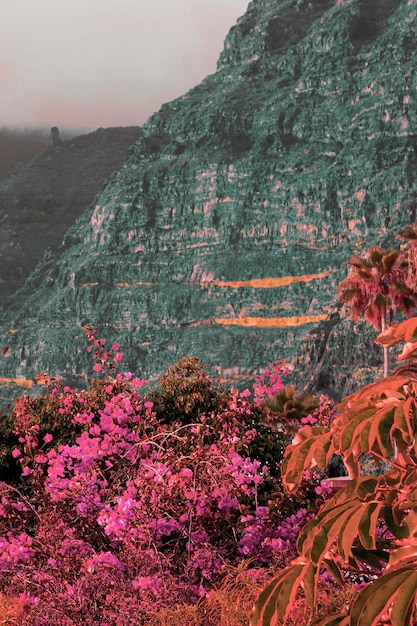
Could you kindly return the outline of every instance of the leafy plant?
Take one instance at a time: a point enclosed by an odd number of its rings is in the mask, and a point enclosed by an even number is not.
[[[409,265],[406,257],[397,249],[391,248],[385,249],[378,246],[372,246],[363,257],[355,254],[351,255],[349,262],[350,268],[349,275],[338,285],[338,295],[340,300],[348,305],[351,318],[356,321],[362,317],[376,329],[383,332],[394,320],[394,311],[401,311],[404,315],[409,316],[417,304],[417,297],[412,288],[408,285]],[[389,347],[384,345],[384,377],[389,374]]]
[[[202,413],[209,413],[218,408],[221,403],[221,390],[215,387],[207,373],[205,367],[197,357],[183,357],[175,364],[168,368],[167,372],[160,377],[158,389],[148,394],[149,400],[154,401],[154,411],[164,419],[174,419],[184,424],[191,423]]]
[[[326,502],[316,516],[305,525],[298,538],[297,545],[299,556],[271,580],[259,596],[251,621],[251,626],[268,626],[289,623],[292,608],[300,594],[304,595],[310,611],[310,624],[317,626],[376,626],[385,615],[393,626],[412,626],[417,620],[417,405],[417,378],[412,368],[402,367],[390,376],[365,387],[344,399],[336,408],[340,412],[328,427],[314,425],[301,431],[286,451],[282,468],[283,482],[290,493],[298,486],[303,471],[315,467],[324,468],[333,453],[341,454],[353,477],[351,483]],[[346,610],[322,617],[317,617],[317,598],[322,571],[327,571],[342,588],[354,577],[366,575],[367,583]],[[390,347],[404,340],[408,346],[407,355],[413,354],[417,346],[417,317],[392,326],[379,335],[378,342]],[[379,465],[389,458],[392,468],[381,476],[361,476],[360,456],[364,453],[371,454]],[[394,445],[397,452],[394,460]]]
[[[288,424],[289,433],[293,436],[300,427],[301,420],[314,412],[318,407],[320,403],[317,396],[307,392],[297,393],[295,386],[290,385],[277,392],[272,398],[267,401],[268,406],[273,415],[280,419],[280,422]]]
[[[227,568],[221,584],[209,592],[206,597],[202,598],[194,605],[185,604],[177,607],[165,607],[149,616],[149,626],[247,626],[247,615],[253,603],[265,582],[271,574],[267,569],[263,570],[255,569],[250,561],[244,561],[237,566]]]
[[[25,617],[25,611],[27,603],[24,593],[19,597],[11,599],[7,596],[0,593],[0,624],[3,626],[23,626]]]
[[[279,424],[266,403],[282,388],[283,363],[275,363],[255,381],[254,391],[216,388],[197,359],[183,359],[166,373],[158,390],[145,393],[145,381],[122,369],[123,356],[118,343],[108,347],[90,327],[85,330],[96,378],[86,390],[72,389],[42,374],[46,394],[41,398],[21,397],[5,423],[8,434],[5,458],[13,460],[15,471],[14,481],[0,481],[0,588],[11,602],[24,594],[28,623],[44,625],[146,624],[154,612],[181,605],[187,607],[187,619],[196,614],[190,607],[220,587],[242,560],[251,559],[254,568],[265,570],[269,563],[281,568],[294,557],[296,535],[329,495],[312,473],[300,486],[296,496],[284,495],[278,467],[282,458]],[[205,608],[206,616],[222,614],[221,593],[217,603]]]

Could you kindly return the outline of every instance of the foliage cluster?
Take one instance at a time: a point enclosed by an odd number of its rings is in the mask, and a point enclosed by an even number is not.
[[[288,493],[297,487],[302,471],[314,467],[324,468],[335,454],[341,456],[351,476],[351,482],[326,503],[315,518],[307,523],[298,537],[297,546],[299,556],[270,581],[259,596],[251,620],[251,626],[290,624],[294,607],[300,599],[308,608],[307,623],[316,626],[378,626],[385,623],[394,626],[414,626],[417,622],[417,490],[417,375],[417,317],[394,325],[394,313],[400,310],[407,318],[415,311],[417,298],[417,223],[403,230],[399,235],[406,243],[401,249],[372,247],[363,256],[351,255],[349,275],[339,285],[338,296],[349,308],[350,315],[355,321],[362,317],[381,332],[376,341],[384,348],[384,378],[345,398],[336,408],[338,415],[327,425],[312,425],[297,434],[285,453],[282,468],[283,482]],[[320,616],[317,599],[323,575],[331,576],[342,591],[353,577],[361,576],[365,587],[340,610]],[[403,351],[396,359],[405,362],[390,375],[389,350],[401,342],[405,343]],[[383,470],[377,476],[366,474],[367,464],[362,463],[364,457]]]
[[[123,370],[119,343],[108,348],[91,328],[84,328],[97,377],[86,390],[71,389],[43,373],[39,378],[47,386],[44,396],[19,398],[12,413],[1,421],[0,472],[0,590],[4,614],[17,624],[99,624],[103,626],[143,624],[158,626],[177,623],[209,626],[246,624],[249,604],[259,594],[251,620],[252,625],[377,626],[383,619],[394,626],[409,626],[417,622],[417,539],[416,451],[417,387],[415,368],[408,366],[344,399],[335,410],[328,396],[316,397],[282,385],[287,373],[284,362],[276,362],[257,379],[252,391],[215,387],[198,358],[183,358],[162,376],[158,390],[145,391],[147,382]],[[362,315],[382,332],[377,341],[384,347],[386,371],[390,346],[406,342],[400,361],[417,355],[417,318],[392,326],[396,309],[408,316],[416,305],[416,228],[401,233],[411,242],[405,250],[370,248],[364,259],[353,254],[350,275],[339,287],[339,296],[349,307],[354,320]],[[322,474],[336,456],[342,458],[353,480],[332,497]],[[363,475],[363,455],[385,470],[380,476]],[[271,568],[279,571],[271,578]]]
[[[97,377],[86,391],[69,388],[57,380],[41,375],[47,389],[43,397],[24,396],[18,400],[12,413],[2,420],[3,440],[0,492],[0,588],[5,598],[24,608],[26,624],[102,625],[150,623],[170,607],[200,603],[211,597],[213,615],[213,589],[220,589],[228,572],[250,558],[250,571],[286,565],[295,555],[295,540],[307,520],[313,517],[329,494],[317,475],[310,474],[295,494],[284,495],[279,470],[283,449],[294,433],[294,415],[277,417],[268,405],[283,388],[284,363],[276,362],[255,382],[254,391],[216,388],[197,359],[183,359],[162,377],[159,390],[144,392],[145,381],[121,369],[123,356],[117,343],[108,348],[92,329],[85,328],[89,349],[95,360],[94,370]],[[315,416],[300,412],[300,419],[323,420],[333,413],[331,405],[314,402]]]
[[[338,414],[329,426],[311,426],[300,432],[286,451],[282,467],[283,481],[289,493],[298,486],[300,471],[315,467],[324,467],[333,453],[341,454],[352,478],[351,483],[326,502],[316,517],[307,523],[297,539],[298,557],[272,579],[259,596],[251,622],[253,626],[265,626],[289,623],[294,604],[300,596],[305,598],[310,610],[308,623],[317,626],[376,626],[384,622],[395,626],[411,626],[417,623],[417,446],[417,380],[413,363],[401,367],[390,376],[369,385],[347,397],[336,407]],[[345,609],[320,618],[317,613],[317,594],[324,570],[343,588],[352,575],[366,575],[364,587]],[[379,335],[377,342],[390,347],[405,341],[403,353],[397,358],[414,360],[417,353],[417,317],[392,326]],[[380,476],[361,475],[360,457],[369,453],[379,465],[389,460],[389,468]]]
[[[366,250],[363,256],[352,254],[349,261],[349,275],[339,284],[337,293],[340,300],[349,307],[349,313],[352,319],[357,321],[363,317],[367,322],[373,325],[375,329],[382,332],[388,327],[394,323],[395,313],[399,311],[408,318],[417,307],[417,223],[404,228],[397,236],[404,242],[400,248],[373,246]],[[390,367],[388,346],[383,346],[384,354],[384,376],[389,375]]]

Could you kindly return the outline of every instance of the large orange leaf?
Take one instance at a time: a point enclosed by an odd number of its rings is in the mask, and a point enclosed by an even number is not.
[[[358,404],[365,406],[368,402],[368,407],[374,403],[379,396],[381,398],[389,396],[393,396],[396,392],[401,394],[401,389],[406,385],[413,385],[417,381],[412,381],[409,376],[405,375],[393,375],[376,381],[367,385],[358,391],[346,397],[335,407],[337,411],[342,412],[353,410]]]
[[[323,560],[323,565],[333,578],[337,582],[342,586],[345,582],[345,578],[343,572],[343,568],[344,564],[338,555],[331,551],[329,551],[326,556]]]
[[[361,546],[357,547],[356,545],[352,549],[353,556],[353,560],[352,565],[358,569],[358,562],[367,564],[372,567],[376,569],[381,569],[381,563],[387,563],[389,558],[389,552],[381,548],[377,548],[376,550],[371,550],[365,549]]]
[[[397,596],[392,608],[391,615],[391,622],[392,626],[403,626],[407,625],[412,626],[416,623],[411,620],[415,609],[417,589],[417,572],[414,571],[403,583],[401,587],[398,591]]]
[[[417,353],[417,342],[406,342],[403,347],[402,353],[396,357],[398,361],[404,360],[415,359],[417,358],[416,351]]]
[[[349,626],[350,622],[349,616],[345,614],[339,614],[337,615],[331,615],[324,617],[318,619],[312,622],[311,622],[310,626]]]
[[[384,505],[384,502],[371,502],[365,514],[363,514],[358,525],[359,538],[363,547],[368,550],[376,550],[376,530],[378,521],[381,515],[381,511]]]
[[[372,424],[369,433],[369,446],[372,451],[373,448],[386,458],[390,457],[394,453],[390,434],[394,419],[394,406],[392,406],[387,409],[378,410],[373,417]]]
[[[394,421],[391,433],[391,437],[395,437],[398,450],[401,452],[413,443],[414,437],[414,419],[416,411],[416,402],[414,398],[409,397],[401,404],[395,407],[394,414]]]
[[[390,569],[397,569],[402,566],[411,565],[417,563],[417,544],[412,545],[405,545],[398,548],[394,550],[390,553],[389,560],[387,566],[387,571]]]
[[[284,625],[294,602],[299,588],[302,583],[304,578],[314,566],[299,559],[284,569],[268,583],[257,599],[250,620],[250,626],[275,626]]]
[[[358,409],[348,415],[342,416],[338,421],[337,425],[335,425],[339,431],[340,435],[337,439],[337,443],[340,447],[340,451],[342,454],[351,448],[354,438],[354,434],[358,427],[360,429],[368,418],[373,417],[375,413],[375,409],[373,407],[362,411]],[[344,417],[348,419],[343,419]]]
[[[360,541],[362,536],[359,530],[360,524],[363,518],[369,518],[370,514],[369,507],[364,508],[363,506],[357,506],[346,518],[337,535],[337,540],[338,552],[344,561],[347,562],[353,555],[352,550],[355,540],[359,536]],[[371,539],[368,535],[367,542]],[[366,528],[363,525],[363,530]]]
[[[352,509],[352,502],[348,501],[320,511],[316,516],[305,525],[301,531],[297,541],[297,550],[304,556],[317,564],[324,558],[336,537],[347,516],[351,515]]]
[[[345,460],[354,465],[361,451],[366,453],[374,450],[377,456],[390,457],[393,453],[393,440],[397,445],[397,452],[405,452],[417,454],[417,399],[417,383],[408,377],[398,376],[391,376],[360,391],[350,396],[336,407],[340,413],[332,425],[333,447],[336,452],[340,451]]]
[[[301,555],[316,565],[319,566],[325,558],[332,545],[336,540],[339,555],[346,563],[350,559],[355,559],[353,552],[357,540],[367,549],[376,549],[375,532],[377,521],[382,516],[382,512],[385,505],[384,501],[362,501],[358,498],[346,500],[339,503],[331,501],[311,520],[303,527],[297,542],[297,547]]]
[[[354,603],[351,612],[350,626],[377,626],[382,615],[392,604],[391,622],[393,626],[411,626],[411,613],[416,600],[417,586],[417,572],[415,567],[405,567],[394,571],[385,573],[380,578],[373,582],[361,592]]]
[[[377,336],[375,342],[382,345],[392,346],[404,341],[408,343],[417,342],[417,317],[411,317],[411,318],[393,325],[389,327]]]
[[[281,466],[281,473],[284,486],[288,491],[292,491],[301,483],[303,475],[303,471],[317,466],[323,469],[332,456],[330,432],[326,429],[322,427],[311,427],[303,430],[296,436],[302,440],[293,445],[288,446],[285,452],[283,462]]]

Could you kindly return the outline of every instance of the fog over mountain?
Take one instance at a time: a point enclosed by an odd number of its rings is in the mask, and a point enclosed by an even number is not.
[[[48,135],[43,129],[37,130],[21,130],[6,128],[0,128],[0,179],[2,178],[14,168],[18,165],[30,159],[47,147],[48,139]]]

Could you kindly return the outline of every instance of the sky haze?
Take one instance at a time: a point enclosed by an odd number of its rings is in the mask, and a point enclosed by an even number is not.
[[[246,11],[249,0],[2,0],[0,27],[0,127],[49,127],[89,129],[113,126],[140,125],[164,103],[181,95],[214,71],[227,32]]]

